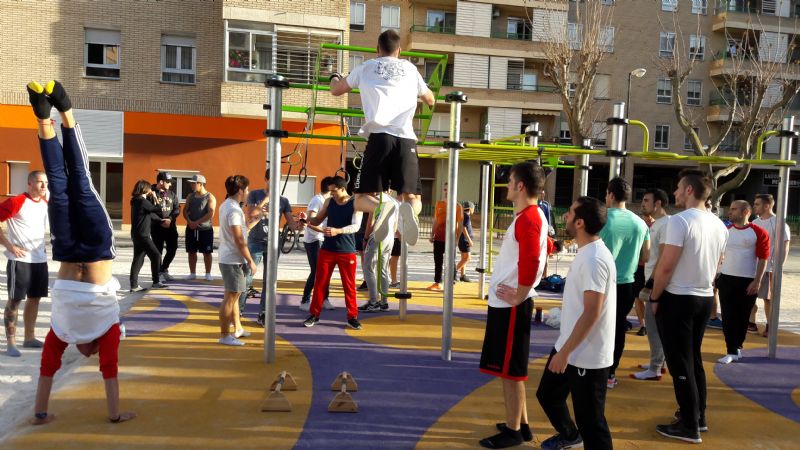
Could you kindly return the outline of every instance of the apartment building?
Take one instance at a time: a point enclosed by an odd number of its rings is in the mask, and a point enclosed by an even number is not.
[[[613,103],[630,97],[629,116],[647,123],[650,131],[650,149],[689,154],[690,145],[676,122],[669,79],[666,70],[673,58],[694,58],[695,68],[680,94],[704,142],[717,133],[727,118],[721,105],[720,75],[731,68],[724,55],[731,47],[730,38],[750,33],[756,57],[780,58],[790,68],[797,56],[787,52],[796,32],[796,2],[787,0],[742,1],[738,0],[663,0],[647,2],[628,0],[595,0],[614,9],[611,24],[600,34],[605,57],[595,78],[591,134],[596,148],[605,148],[606,124]],[[426,0],[403,2],[375,0],[354,0],[350,2],[350,41],[356,45],[374,47],[379,33],[387,28],[396,28],[403,37],[403,49],[448,54],[449,63],[442,92],[461,90],[468,94],[470,101],[463,107],[462,136],[468,141],[480,140],[488,123],[494,138],[518,134],[531,122],[538,122],[546,142],[568,142],[570,132],[562,111],[561,98],[544,72],[543,42],[550,38],[543,30],[553,29],[552,23],[564,23],[569,39],[581,42],[580,26],[576,22],[574,1],[560,3],[514,0]],[[672,188],[677,170],[686,164],[636,160],[627,160],[623,175],[635,185],[634,199],[638,201],[647,187]],[[437,197],[446,174],[446,161],[424,160],[420,164],[426,193]],[[568,205],[572,197],[572,170],[561,168],[548,184],[548,194],[560,206]],[[476,162],[461,163],[459,198],[476,199],[479,194],[479,170]],[[755,171],[738,195],[750,197],[753,192],[774,189],[772,171]],[[602,196],[607,178],[607,158],[593,158],[589,194]],[[447,105],[438,105],[427,137],[446,138],[449,125]],[[643,135],[632,127],[628,140],[629,150],[641,150]],[[436,63],[414,58],[421,74],[429,77]],[[350,53],[348,62],[351,67],[373,56]],[[723,145],[729,151],[736,149],[736,132]],[[776,139],[767,145],[767,154],[777,154]],[[631,76],[632,70],[646,69],[644,77]],[[349,106],[359,106],[358,96],[350,96]],[[684,52],[675,52],[676,46],[682,46]],[[356,119],[351,124],[354,129],[360,123]]]
[[[182,199],[188,194],[188,179],[198,172],[207,177],[209,190],[224,199],[224,178],[236,172],[250,177],[253,187],[262,187],[267,145],[262,133],[266,127],[267,91],[263,83],[270,74],[279,73],[296,83],[311,83],[321,42],[349,43],[349,4],[341,0],[248,0],[72,1],[0,0],[3,63],[0,75],[0,195],[13,195],[25,189],[26,172],[41,167],[34,122],[24,87],[29,80],[61,79],[70,94],[87,143],[93,180],[116,223],[130,223],[128,194],[137,179],[155,180],[156,171],[168,170],[179,180],[172,186]],[[283,141],[283,154],[304,153],[307,143],[307,182],[298,180],[299,165],[292,167],[285,193],[295,205],[304,205],[314,194],[319,177],[331,175],[338,169],[340,148],[331,141],[306,142],[289,138]],[[284,104],[309,106],[312,92],[290,88],[284,94]],[[304,114],[284,113],[284,129],[302,132],[308,121]],[[327,70],[344,70],[343,53],[335,51],[319,55]],[[315,133],[339,135],[339,127],[318,117]],[[319,105],[344,107],[347,99],[319,96]],[[296,154],[285,159],[297,165],[301,158]],[[282,164],[285,174],[290,165]]]

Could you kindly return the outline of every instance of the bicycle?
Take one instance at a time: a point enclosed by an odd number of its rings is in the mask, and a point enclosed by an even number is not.
[[[287,222],[284,226],[280,235],[280,250],[283,254],[287,254],[291,252],[296,246],[299,248],[299,241],[301,233],[298,231],[291,228]]]

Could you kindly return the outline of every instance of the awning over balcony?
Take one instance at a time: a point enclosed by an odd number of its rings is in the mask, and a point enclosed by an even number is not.
[[[540,115],[559,116],[561,115],[561,111],[550,110],[530,109],[523,109],[521,114],[528,115]]]

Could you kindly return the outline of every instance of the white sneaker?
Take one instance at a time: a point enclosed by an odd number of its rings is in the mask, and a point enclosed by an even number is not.
[[[336,307],[330,303],[331,302],[327,299],[326,298],[323,302],[323,309],[328,310],[332,310],[336,309]]]
[[[719,359],[718,360],[717,362],[721,364],[729,364],[738,360],[738,356],[736,355],[732,355],[728,354]]]
[[[212,275],[210,273],[206,273],[205,276],[205,280],[208,281],[212,281]]]
[[[407,203],[402,203],[399,208],[399,213],[402,219],[403,227],[401,231],[402,237],[407,244],[413,246],[417,243],[419,235],[419,222],[411,204]]]
[[[299,309],[302,311],[309,311],[310,307],[310,301],[306,302],[301,302],[300,306],[299,304]]]
[[[174,281],[175,279],[174,277],[170,275],[168,271],[165,271],[160,273],[160,280],[163,282]]]
[[[396,213],[394,202],[385,202],[380,205],[380,214],[375,218],[373,226],[373,236],[376,242],[384,242],[391,232],[390,227],[390,222],[387,220],[391,215]]]
[[[245,343],[235,338],[235,337],[231,335],[227,335],[224,337],[219,339],[219,344],[231,346],[243,346],[246,344]]]
[[[743,358],[742,355],[742,351],[741,349],[737,349],[737,360],[741,360]]]
[[[185,278],[188,280],[195,280],[197,278],[195,273],[191,273]]]
[[[251,333],[243,328],[241,329],[236,330],[234,334],[235,338],[246,337],[250,337],[251,335]]]

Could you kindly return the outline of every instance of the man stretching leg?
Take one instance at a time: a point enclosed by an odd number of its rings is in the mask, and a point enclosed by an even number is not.
[[[28,83],[29,98],[38,122],[38,132],[41,154],[50,189],[49,211],[53,259],[62,263],[52,290],[51,328],[45,340],[35,403],[35,414],[30,423],[37,425],[49,423],[56,417],[47,411],[54,375],[61,365],[61,357],[68,344],[76,344],[80,352],[88,357],[99,352],[100,368],[104,378],[109,420],[114,424],[136,418],[135,412],[119,412],[118,349],[121,334],[119,324],[119,306],[115,295],[121,284],[112,276],[112,261],[116,254],[114,246],[112,223],[90,179],[87,154],[80,129],[77,125],[72,113],[70,100],[60,83],[51,80],[44,88],[37,82]],[[51,105],[61,113],[63,146],[59,143],[50,115]]]

